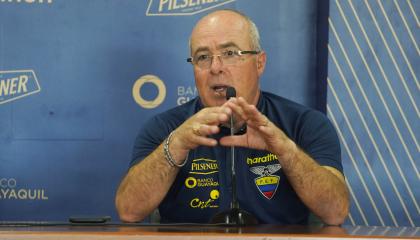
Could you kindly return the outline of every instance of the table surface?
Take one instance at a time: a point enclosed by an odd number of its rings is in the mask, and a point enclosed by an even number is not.
[[[15,239],[163,239],[167,240],[172,239],[279,239],[375,239],[420,239],[420,227],[382,227],[348,226],[339,227],[331,226],[290,226],[268,225],[245,226],[241,227],[235,226],[209,225],[186,224],[172,225],[119,224],[85,225],[58,224],[44,223],[31,224],[27,223],[16,223],[10,224],[0,223],[0,239],[4,240]]]

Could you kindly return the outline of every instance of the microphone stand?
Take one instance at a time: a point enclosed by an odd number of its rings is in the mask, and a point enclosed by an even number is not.
[[[236,179],[235,160],[235,146],[232,145],[231,148],[231,169],[232,177],[231,175],[232,192],[231,209],[239,208],[239,206],[237,198]],[[231,115],[230,120],[230,136],[234,136],[234,129],[233,118]]]
[[[231,172],[232,196],[230,209],[221,212],[216,214],[209,222],[215,224],[240,225],[255,225],[259,223],[256,218],[245,210],[240,209],[237,197],[236,179],[235,160],[235,147],[231,145]],[[236,97],[236,92],[234,88],[230,89],[228,87],[227,94],[227,100],[231,97]],[[234,136],[234,125],[233,116],[230,116],[230,136]]]

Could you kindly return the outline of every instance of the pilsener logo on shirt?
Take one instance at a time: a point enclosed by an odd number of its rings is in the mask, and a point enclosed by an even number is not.
[[[28,96],[32,94],[38,93],[41,89],[38,81],[34,71],[32,70],[15,70],[11,71],[0,71],[0,104],[6,103],[14,100]]]
[[[200,159],[196,159],[192,160],[191,169],[189,173],[191,174],[195,174],[206,175],[217,173],[219,171],[219,167],[217,161],[215,160],[203,158],[198,158]]]

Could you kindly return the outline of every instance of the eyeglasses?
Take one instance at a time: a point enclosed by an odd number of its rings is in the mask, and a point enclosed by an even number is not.
[[[219,54],[210,55],[206,54],[202,54],[194,57],[187,58],[187,62],[189,62],[201,68],[202,69],[206,69],[210,68],[214,57],[218,57],[222,64],[229,65],[234,65],[238,63],[239,61],[243,59],[242,55],[250,54],[255,55],[260,53],[260,51],[250,51],[230,50],[226,50]]]

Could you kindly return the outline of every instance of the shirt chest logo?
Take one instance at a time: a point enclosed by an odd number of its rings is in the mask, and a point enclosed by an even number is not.
[[[191,160],[191,166],[189,172],[189,177],[186,178],[184,183],[187,189],[191,190],[190,193],[200,195],[190,200],[189,205],[190,208],[197,209],[201,210],[209,208],[219,208],[218,201],[220,193],[218,189],[219,185],[217,174],[219,171],[219,166],[216,160],[204,158],[200,158]],[[205,196],[207,192],[209,195]]]
[[[272,175],[281,169],[281,165],[279,164],[275,164],[271,165],[250,167],[250,171],[260,176],[254,179],[257,188],[263,196],[269,200],[273,198],[277,190],[280,181],[280,177],[276,175]]]
[[[203,158],[198,158],[200,159],[196,159],[192,160],[191,166],[191,170],[189,172],[190,174],[207,175],[218,173],[219,169],[219,167],[217,161],[215,160]]]

